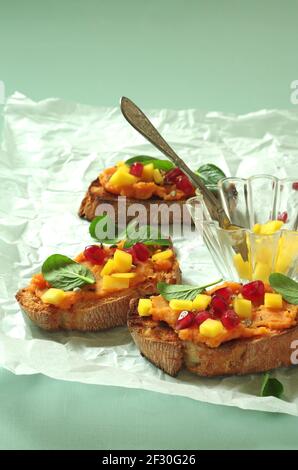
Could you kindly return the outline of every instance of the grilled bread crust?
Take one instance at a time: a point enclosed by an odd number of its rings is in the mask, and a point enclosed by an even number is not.
[[[216,348],[211,348],[203,344],[196,344],[189,341],[181,341],[175,331],[165,323],[153,321],[150,317],[139,317],[137,310],[137,301],[131,301],[128,317],[128,327],[135,342],[141,353],[151,362],[170,375],[175,376],[183,366],[197,375],[209,377],[231,375],[242,375],[261,372],[292,365],[291,358],[293,341],[298,340],[298,326],[274,334],[253,339],[237,339],[224,343]]]

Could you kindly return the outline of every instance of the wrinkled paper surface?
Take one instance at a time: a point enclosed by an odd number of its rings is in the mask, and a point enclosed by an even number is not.
[[[79,219],[76,214],[81,200],[89,184],[104,167],[137,154],[159,155],[157,151],[129,126],[117,108],[96,108],[50,99],[36,103],[16,92],[8,101],[5,110],[2,146],[0,153],[0,365],[17,374],[41,373],[58,379],[145,389],[169,394],[186,396],[197,400],[249,409],[288,413],[298,416],[298,369],[294,368],[278,371],[273,374],[284,383],[285,400],[258,397],[262,375],[209,379],[199,378],[183,370],[176,379],[169,377],[141,357],[125,327],[95,334],[65,333],[45,333],[25,320],[14,298],[17,289],[26,285],[33,274],[39,271],[43,260],[56,251],[72,257],[91,241],[88,231],[88,223]],[[247,177],[254,174],[267,172],[280,177],[297,174],[298,140],[298,113],[294,111],[262,111],[240,116],[212,112],[206,114],[195,110],[161,110],[148,112],[154,124],[194,170],[203,163],[213,162],[227,173]],[[176,240],[185,282],[204,283],[217,279],[218,275],[209,255],[198,236]]]

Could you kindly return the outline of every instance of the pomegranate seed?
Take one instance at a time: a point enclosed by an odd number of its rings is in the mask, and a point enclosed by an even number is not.
[[[224,288],[217,289],[215,293],[216,296],[221,296],[228,304],[229,302],[230,304],[233,293],[232,289],[229,287],[222,287]]]
[[[195,316],[192,312],[184,311],[182,311],[179,316],[175,326],[175,329],[178,330],[184,329],[189,327],[193,324]]]
[[[213,311],[215,316],[220,317],[228,308],[228,304],[224,298],[215,294],[212,298],[211,303],[211,307]]]
[[[244,298],[248,299],[255,303],[262,303],[264,300],[265,287],[263,282],[259,280],[258,281],[254,281],[242,286],[241,293],[242,294]]]
[[[84,255],[87,261],[91,262],[92,264],[99,265],[103,264],[105,259],[105,250],[101,247],[97,245],[90,245],[86,247],[85,246]]]
[[[228,330],[230,330],[234,328],[240,323],[240,319],[239,317],[234,310],[226,310],[221,317],[221,321],[224,327]]]
[[[165,183],[169,184],[173,184],[177,182],[178,177],[184,176],[184,173],[178,168],[174,168],[172,169],[166,173],[165,178]]]
[[[191,195],[194,191],[194,189],[189,179],[186,175],[182,175],[177,179],[176,184],[177,189],[179,189],[183,191],[186,195]]]
[[[130,174],[131,174],[137,177],[141,177],[142,175],[143,170],[144,166],[142,163],[136,162],[132,164],[130,168]]]
[[[288,213],[285,211],[281,213],[279,211],[278,215],[277,220],[281,221],[285,223],[287,222],[288,217]]]
[[[142,243],[136,243],[132,248],[132,250],[137,260],[143,262],[147,261],[150,256],[150,252],[146,245],[145,245]]]
[[[295,181],[292,185],[292,187],[294,190],[298,190],[298,180],[296,183]]]
[[[212,318],[212,316],[209,312],[205,311],[202,311],[195,316],[194,323],[197,326],[201,325],[203,322],[209,318]]]

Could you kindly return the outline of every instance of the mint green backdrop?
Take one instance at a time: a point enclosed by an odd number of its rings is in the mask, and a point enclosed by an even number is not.
[[[298,1],[254,0],[248,1],[208,0],[53,0],[49,1],[27,0],[0,0],[0,80],[5,82],[7,94],[19,90],[35,99],[56,96],[96,105],[117,105],[120,96],[125,94],[133,98],[143,107],[197,108],[242,113],[266,107],[293,108],[290,99],[290,83],[298,78],[297,59],[297,31]],[[204,404],[188,399],[135,390],[87,385],[53,380],[40,375],[20,377],[0,369],[0,448],[46,448],[91,448],[95,449],[132,448],[206,449],[221,448],[298,448],[298,419],[290,416],[244,411],[238,409]]]

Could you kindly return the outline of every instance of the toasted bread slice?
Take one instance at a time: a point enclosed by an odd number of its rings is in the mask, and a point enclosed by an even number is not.
[[[71,309],[67,310],[60,309],[52,305],[43,303],[40,298],[33,293],[28,288],[20,289],[16,295],[16,298],[23,310],[31,320],[41,328],[47,330],[65,330],[96,331],[126,325],[130,301],[147,295],[152,295],[156,293],[156,280],[149,280],[131,289],[123,290],[108,297],[101,298],[96,301],[82,301],[73,305]],[[159,280],[171,283],[176,283],[181,281],[181,274],[178,262],[175,260],[172,271],[165,273],[160,273]]]
[[[115,215],[115,219],[118,220],[118,196],[108,192],[102,187],[98,179],[96,179],[91,183],[85,196],[81,204],[78,214],[80,217],[92,221],[94,217],[101,214],[97,208],[103,204],[109,204],[113,208]],[[139,220],[143,224],[150,224],[149,209],[152,204],[156,204],[159,208],[161,205],[166,206],[170,209],[172,207],[180,208],[179,211],[169,210],[169,224],[176,223],[182,224],[182,216],[184,223],[189,223],[191,226],[191,220],[186,208],[184,208],[186,200],[172,201],[166,201],[156,197],[146,200],[142,200],[126,198],[126,214],[121,214],[121,219],[127,223],[135,217],[135,213],[128,215],[129,207],[135,204],[141,204],[145,207],[147,216],[146,215],[146,220]],[[156,220],[157,224],[161,222],[159,213]],[[141,218],[142,214],[138,216]]]
[[[203,344],[195,344],[189,341],[181,341],[175,331],[165,323],[153,321],[150,317],[139,317],[137,310],[137,301],[131,301],[128,317],[128,327],[135,342],[141,353],[151,362],[170,375],[175,376],[184,365],[190,371],[200,376],[208,376],[241,375],[262,372],[281,367],[291,366],[292,342],[298,339],[298,326],[289,329],[282,332],[254,339],[239,339],[226,342],[216,348],[211,348]]]
[[[175,331],[168,327],[167,323],[161,322],[157,322],[151,319],[151,317],[140,317],[137,311],[138,300],[135,299],[131,301],[128,317],[128,327],[134,341],[142,354],[154,364],[161,369],[170,375],[176,376],[182,367],[183,365],[183,349],[182,344]]]

